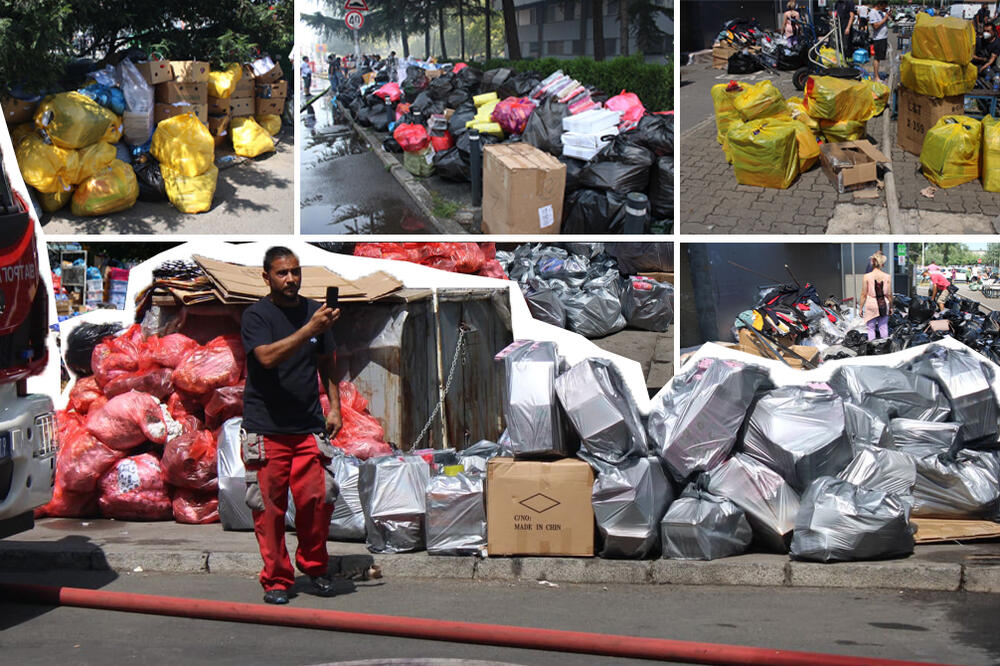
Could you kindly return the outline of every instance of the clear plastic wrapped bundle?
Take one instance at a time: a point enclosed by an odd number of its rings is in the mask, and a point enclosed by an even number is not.
[[[717,496],[691,485],[670,506],[661,522],[662,549],[664,557],[674,559],[711,560],[742,554],[752,541],[752,530],[743,510],[729,499]]]
[[[600,557],[620,559],[640,559],[655,555],[660,543],[659,524],[673,498],[673,490],[656,456],[630,459],[619,465],[613,465],[589,459],[597,473],[592,492],[592,504],[601,540]]]
[[[329,538],[338,541],[364,541],[366,536],[365,519],[359,492],[360,460],[354,456],[335,455],[326,466],[333,474],[339,488],[339,493],[336,500],[329,529]]]
[[[360,468],[359,489],[366,525],[366,546],[373,553],[395,553],[422,550],[425,545],[424,527],[426,510],[426,487],[430,477],[429,465],[423,458],[416,456],[386,456],[365,461]]]
[[[549,342],[516,341],[496,355],[496,360],[503,361],[505,370],[505,391],[504,414],[511,443],[516,454],[547,454],[570,455],[564,432],[564,419],[555,394],[555,381],[560,369],[560,362],[555,343]]]
[[[942,422],[948,420],[951,412],[947,399],[934,381],[897,368],[890,368],[879,366],[840,366],[833,374],[829,382],[831,387],[846,400],[866,409],[886,422],[895,417]]]
[[[431,478],[426,488],[426,527],[427,549],[430,554],[445,555],[469,555],[479,553],[486,545],[486,516],[483,489],[484,481],[482,476],[464,473],[450,474],[446,473]]]

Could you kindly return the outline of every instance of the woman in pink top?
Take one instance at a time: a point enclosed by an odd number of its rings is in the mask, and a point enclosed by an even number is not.
[[[890,276],[881,269],[888,258],[879,250],[870,258],[873,269],[863,277],[863,290],[859,299],[862,315],[866,323],[868,331],[868,339],[873,341],[877,337],[883,339],[888,338],[888,317],[891,311],[891,291]]]
[[[787,11],[783,13],[782,25],[781,30],[783,36],[788,38],[793,37],[796,33],[797,27],[795,22],[800,19],[800,15],[796,9],[796,0],[789,0],[787,3]]]

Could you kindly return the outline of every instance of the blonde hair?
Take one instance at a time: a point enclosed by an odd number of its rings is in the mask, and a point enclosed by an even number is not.
[[[788,0],[786,6],[788,10],[793,10],[795,9],[797,4],[796,0]]]
[[[869,258],[872,262],[874,267],[881,269],[887,261],[887,257],[879,250]]]

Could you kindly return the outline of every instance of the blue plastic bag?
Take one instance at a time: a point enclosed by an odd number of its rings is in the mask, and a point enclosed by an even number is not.
[[[117,115],[122,115],[126,108],[124,95],[120,88],[114,88],[97,84],[90,85],[77,91],[87,96],[102,106],[110,110]]]

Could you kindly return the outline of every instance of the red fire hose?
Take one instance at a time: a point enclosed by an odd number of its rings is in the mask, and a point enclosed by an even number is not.
[[[395,636],[414,639],[469,643],[497,646],[679,662],[725,665],[742,664],[764,664],[774,666],[916,666],[919,662],[866,658],[773,649],[570,631],[313,609],[306,609],[62,587],[0,583],[0,597],[14,602],[59,605],[148,614]]]

